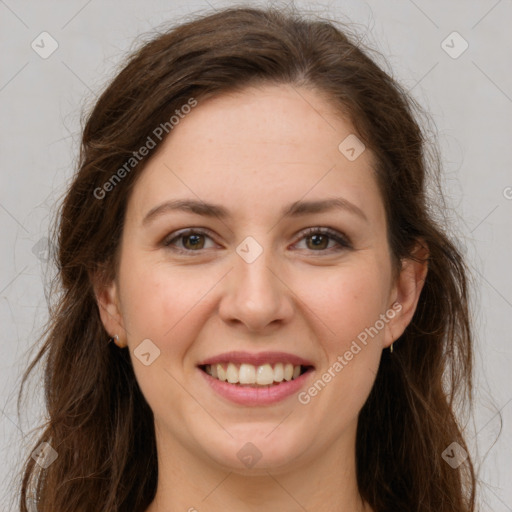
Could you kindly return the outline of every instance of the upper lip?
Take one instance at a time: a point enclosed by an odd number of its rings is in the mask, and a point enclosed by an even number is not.
[[[237,364],[247,363],[255,366],[259,366],[267,363],[271,364],[280,363],[290,363],[296,366],[314,366],[311,362],[294,354],[283,352],[265,352],[253,353],[242,351],[232,351],[213,356],[206,359],[199,363],[198,366],[221,363],[229,363],[229,362]]]

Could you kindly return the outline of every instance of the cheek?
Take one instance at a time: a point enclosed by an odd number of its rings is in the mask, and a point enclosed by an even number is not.
[[[171,268],[168,264],[151,262],[143,259],[127,258],[120,268],[120,278],[123,285],[121,292],[122,313],[125,324],[135,375],[144,395],[153,411],[165,411],[170,403],[179,403],[183,398],[183,388],[171,377],[183,371],[185,359],[192,343],[198,336],[207,315],[207,294],[219,279],[212,271],[205,276],[189,268],[185,269],[177,267]],[[159,349],[159,356],[147,366],[140,364],[134,351],[147,338]]]
[[[374,325],[386,306],[387,283],[378,264],[368,265],[348,266],[336,270],[315,281],[313,287],[310,280],[303,281],[300,293],[300,297],[309,310],[314,313],[315,323],[322,330],[324,335],[318,338],[327,340],[331,349],[339,349],[344,347],[357,337],[366,328]]]
[[[315,407],[327,414],[335,408],[338,414],[335,428],[342,428],[344,422],[349,418],[354,418],[365,402],[371,390],[377,373],[382,351],[381,339],[384,335],[385,328],[380,320],[381,316],[386,310],[389,284],[387,271],[384,265],[376,259],[338,269],[309,291],[303,290],[304,302],[315,314],[316,336],[322,343],[326,358],[325,366],[319,370],[317,378],[323,382],[310,389],[312,396],[318,396]]]
[[[128,335],[128,341],[134,346],[141,340],[149,338],[163,351],[177,355],[186,348],[178,341],[193,339],[195,331],[202,326],[197,317],[202,314],[204,307],[203,299],[207,300],[207,294],[219,279],[216,272],[198,272],[190,268],[171,267],[168,263],[152,261],[142,258],[138,261],[134,258],[127,258],[120,269],[120,274],[123,286],[121,299],[123,317]]]

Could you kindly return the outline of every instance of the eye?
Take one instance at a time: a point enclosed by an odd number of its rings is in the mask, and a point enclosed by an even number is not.
[[[189,228],[180,232],[174,233],[163,241],[163,246],[170,247],[178,252],[185,253],[196,252],[205,248],[205,239],[211,239],[207,232],[202,230]],[[176,241],[180,242],[177,247]]]
[[[333,229],[325,227],[326,228],[313,227],[315,228],[309,228],[302,232],[302,236],[298,241],[306,241],[306,249],[315,252],[320,252],[327,253],[353,248],[350,240],[344,235]],[[213,240],[208,231],[201,229],[188,228],[184,230],[173,233],[166,238],[162,243],[166,247],[170,248],[178,253],[189,254],[193,252],[198,252],[209,247],[205,247],[206,239]],[[334,241],[334,247],[328,245]]]
[[[306,248],[316,252],[329,252],[352,248],[351,242],[349,240],[346,236],[330,228],[309,228],[303,232],[300,241],[306,241]],[[334,241],[337,246],[329,246],[329,242],[331,242]]]

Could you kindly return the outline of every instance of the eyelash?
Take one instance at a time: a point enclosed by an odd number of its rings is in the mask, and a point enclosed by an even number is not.
[[[316,251],[312,250],[310,252],[326,253],[337,252],[346,249],[352,249],[352,245],[348,237],[331,228],[325,227],[323,228],[315,227],[304,229],[301,235],[297,242],[314,235],[324,235],[337,242],[338,246]],[[174,246],[173,247],[173,242],[191,235],[204,235],[210,238],[213,238],[208,230],[200,229],[189,228],[172,234],[163,241],[163,245],[168,248],[181,254],[188,254],[199,253],[205,249],[194,250],[184,249]]]

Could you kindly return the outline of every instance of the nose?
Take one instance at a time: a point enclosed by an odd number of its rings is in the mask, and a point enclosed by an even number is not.
[[[224,281],[224,288],[218,311],[221,318],[226,322],[233,325],[242,325],[250,332],[261,332],[274,329],[289,322],[294,312],[293,301],[293,293],[287,285],[277,267],[276,262],[269,251],[265,250],[255,261],[249,262],[234,253],[234,268]]]

